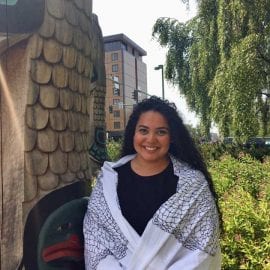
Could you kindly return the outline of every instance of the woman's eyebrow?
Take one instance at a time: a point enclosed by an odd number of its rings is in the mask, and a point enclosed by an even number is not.
[[[138,129],[140,127],[146,128],[150,128],[148,126],[142,125],[138,125]]]
[[[159,127],[155,129],[164,129],[169,130],[169,128],[167,127]]]
[[[169,128],[167,127],[158,127],[154,129],[157,129],[155,130],[164,129],[169,130]],[[149,129],[149,127],[144,125],[140,125],[136,128],[142,128],[140,127],[144,128]]]

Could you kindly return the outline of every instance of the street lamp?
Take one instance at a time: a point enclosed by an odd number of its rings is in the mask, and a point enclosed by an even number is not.
[[[161,68],[162,74],[162,98],[164,101],[164,78],[163,65],[159,65],[154,68],[156,70],[160,70]]]

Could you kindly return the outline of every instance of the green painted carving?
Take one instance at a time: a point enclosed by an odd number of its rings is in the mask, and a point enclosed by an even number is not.
[[[91,146],[89,150],[90,157],[94,160],[99,163],[103,163],[107,158],[106,146],[105,141],[105,133],[104,128],[101,127],[97,127],[95,130],[95,140],[93,144]]]
[[[41,270],[78,269],[84,270],[83,238],[83,219],[87,207],[88,199],[84,197],[79,199],[73,200],[56,209],[46,220],[39,234],[38,247],[38,269]]]

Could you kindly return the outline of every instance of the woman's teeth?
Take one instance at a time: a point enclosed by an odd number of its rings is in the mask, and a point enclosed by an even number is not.
[[[146,150],[153,151],[157,149],[157,147],[148,147],[146,146],[145,148]]]

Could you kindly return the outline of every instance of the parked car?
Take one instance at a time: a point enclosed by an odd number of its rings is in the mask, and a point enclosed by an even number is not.
[[[244,146],[248,148],[253,147],[257,148],[262,147],[266,146],[265,145],[265,142],[264,138],[260,137],[253,137],[249,139],[248,139],[246,143],[244,143]]]
[[[265,146],[269,148],[270,148],[270,137],[266,137],[264,138],[265,142]]]
[[[252,137],[246,141],[243,145],[243,146],[248,148],[253,147],[257,148],[264,147],[270,148],[270,137]],[[234,142],[233,137],[224,137],[223,142],[225,144],[233,144]]]
[[[232,144],[233,142],[233,137],[224,137],[223,142],[225,144]]]

